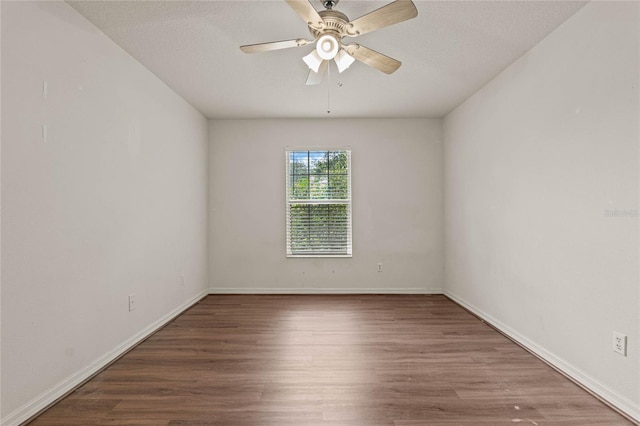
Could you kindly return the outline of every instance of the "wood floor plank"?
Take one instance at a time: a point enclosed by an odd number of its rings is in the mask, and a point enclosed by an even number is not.
[[[271,426],[360,426],[485,425],[630,425],[630,422],[444,296],[386,295],[215,295],[206,298],[33,421],[31,425],[72,425]]]

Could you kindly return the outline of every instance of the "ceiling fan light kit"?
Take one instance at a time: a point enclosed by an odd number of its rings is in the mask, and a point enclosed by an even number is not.
[[[352,21],[343,13],[333,9],[337,4],[339,0],[326,0],[322,3],[326,9],[318,13],[309,0],[285,0],[307,24],[310,32],[315,40],[298,39],[256,44],[241,46],[241,50],[246,53],[254,53],[303,46],[315,42],[316,48],[310,53],[302,58],[310,70],[306,85],[319,84],[322,80],[322,76],[314,75],[324,72],[327,68],[327,61],[334,60],[340,73],[349,68],[352,63],[356,60],[381,71],[387,74],[391,74],[400,67],[401,62],[368,48],[355,43],[343,44],[344,37],[354,37],[413,18],[418,15],[417,9],[411,0],[397,0]]]

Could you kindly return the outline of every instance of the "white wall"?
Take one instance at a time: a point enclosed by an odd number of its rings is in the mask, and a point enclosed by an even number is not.
[[[138,63],[63,2],[2,2],[2,378],[2,424],[14,424],[73,384],[179,309],[206,292],[207,152],[207,120]],[[137,310],[128,313],[128,294],[137,294]],[[43,81],[48,81],[48,97],[43,98]],[[47,141],[43,141],[42,124],[46,124]],[[185,286],[179,284],[179,274],[185,274]]]
[[[401,120],[320,120],[214,120],[210,122],[209,241],[209,279],[213,292],[441,292],[443,281],[442,141],[440,120],[413,119]],[[352,147],[353,258],[285,258],[285,151],[286,147]],[[377,262],[383,262],[383,272],[376,272]]]
[[[445,149],[446,293],[471,308],[628,412],[640,418],[640,304],[638,200],[639,194],[639,4],[635,2],[592,2],[444,119]],[[613,330],[629,335],[629,355],[625,358],[611,351]],[[612,210],[628,216],[608,216]]]

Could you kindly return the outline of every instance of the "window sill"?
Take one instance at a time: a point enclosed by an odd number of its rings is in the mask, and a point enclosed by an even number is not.
[[[353,258],[352,254],[341,255],[337,254],[330,254],[326,255],[314,254],[301,255],[293,254],[287,254],[286,257],[289,258]]]

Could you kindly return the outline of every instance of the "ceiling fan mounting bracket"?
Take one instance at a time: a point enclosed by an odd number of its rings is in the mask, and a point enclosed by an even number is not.
[[[338,4],[340,0],[325,0],[323,1],[323,5],[326,9],[330,10]]]

